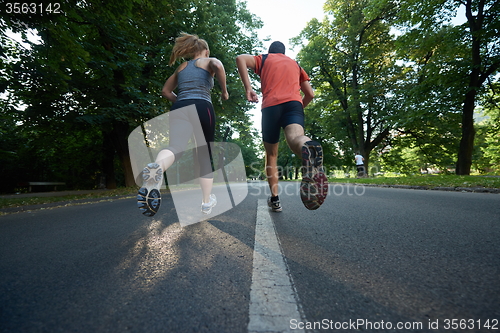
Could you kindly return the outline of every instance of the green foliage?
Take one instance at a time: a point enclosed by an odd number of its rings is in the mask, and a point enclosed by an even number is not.
[[[30,169],[38,171],[23,173],[32,180],[64,181],[74,187],[90,186],[100,174],[105,174],[108,188],[121,184],[131,186],[135,183],[130,168],[127,140],[129,132],[141,123],[169,110],[170,104],[160,94],[163,84],[176,68],[167,66],[174,39],[183,31],[196,34],[207,40],[211,48],[211,54],[225,63],[231,100],[221,103],[217,84],[212,96],[218,120],[218,138],[222,140],[227,127],[231,133],[245,130],[249,120],[247,112],[251,107],[245,100],[237,75],[234,58],[241,53],[252,53],[260,44],[254,31],[263,24],[245,8],[245,4],[231,0],[204,1],[160,0],[131,0],[87,1],[67,0],[61,4],[64,14],[0,16],[0,37],[3,41],[10,41],[6,34],[8,29],[21,33],[26,41],[28,29],[35,29],[42,40],[27,49],[12,45],[1,50],[0,89],[8,91],[10,100],[4,102],[3,112],[11,119],[6,126],[14,135],[14,148],[2,137],[0,151],[14,152],[16,158],[1,164],[7,167],[23,160]],[[14,106],[21,104],[25,105],[17,110]]]
[[[422,76],[418,83],[424,87],[434,84],[439,87],[438,96],[447,96],[449,101],[455,100],[455,104],[460,106],[461,119],[460,123],[461,129],[457,160],[457,174],[469,174],[472,163],[475,131],[474,126],[474,109],[478,101],[487,90],[485,84],[487,80],[498,80],[494,77],[500,68],[499,27],[500,8],[497,1],[473,1],[462,2],[447,0],[437,0],[424,2],[411,0],[401,3],[401,8],[396,21],[406,32],[400,39],[402,43],[401,51],[416,50],[410,53],[409,57],[415,64]],[[466,23],[454,27],[449,25],[450,20],[457,12],[459,8],[464,10]]]
[[[296,39],[293,43],[304,46],[299,54],[300,64],[310,73],[316,96],[315,100],[306,112],[309,119],[306,128],[313,135],[326,142],[330,149],[326,155],[332,165],[352,165],[353,153],[359,150],[365,158],[365,163],[369,164],[370,152],[387,138],[398,114],[402,110],[399,89],[402,76],[401,68],[397,65],[394,50],[394,39],[390,32],[390,27],[385,18],[390,16],[393,9],[391,5],[381,3],[370,7],[371,1],[338,1],[330,0],[325,3],[325,9],[328,15],[321,23],[314,18]],[[335,154],[335,150],[341,150],[343,154]]]
[[[234,0],[194,1],[172,0],[66,0],[61,3],[64,14],[0,14],[0,167],[3,177],[0,192],[12,191],[17,181],[63,181],[75,188],[96,187],[102,175],[106,176],[107,186],[133,185],[128,159],[127,137],[131,129],[169,109],[170,103],[160,96],[162,85],[175,69],[166,65],[175,39],[181,31],[198,34],[209,42],[212,54],[225,64],[230,101],[221,101],[217,83],[212,96],[217,116],[217,141],[234,141],[241,145],[246,164],[261,163],[255,152],[257,134],[250,130],[248,112],[253,106],[247,102],[235,65],[235,55],[254,52],[262,46],[255,33],[263,23],[246,9],[246,3]],[[312,19],[293,43],[302,46],[298,61],[311,76],[316,98],[306,110],[306,135],[323,143],[327,169],[347,169],[353,166],[353,153],[359,149],[367,161],[388,170],[411,174],[429,166],[444,171],[452,168],[459,150],[460,172],[467,172],[467,155],[472,153],[473,167],[485,173],[498,173],[499,158],[498,73],[500,66],[499,20],[500,8],[495,0],[459,2],[450,0],[417,1],[369,0],[326,0],[324,20]],[[285,143],[280,146],[280,165],[296,165]],[[449,25],[459,8],[465,8],[465,23],[456,26]],[[479,104],[487,118],[474,126],[472,119],[474,108]],[[8,30],[19,32],[30,46],[26,48],[6,35]],[[28,43],[29,31],[37,31],[41,43]],[[247,174],[256,170],[247,164]]]
[[[487,79],[498,80],[499,57],[498,28],[500,9],[494,1],[470,1],[465,5],[466,23],[454,26],[449,23],[461,6],[460,2],[443,0],[399,2],[388,0],[344,1],[330,0],[325,3],[326,18],[321,22],[313,18],[298,37],[293,39],[294,43],[303,47],[299,55],[301,65],[310,72],[317,97],[306,112],[308,117],[306,129],[339,153],[333,155],[332,164],[352,165],[352,153],[360,150],[365,157],[372,159],[388,170],[410,173],[429,167],[445,170],[453,169],[459,151],[460,172],[467,173],[467,155],[471,153],[467,145],[474,136],[472,112],[478,96],[484,95],[488,90],[484,84]],[[494,131],[495,125],[488,123],[485,130],[480,128],[483,147],[476,149],[475,159],[495,151],[496,143],[491,134],[486,138],[484,131]]]
[[[474,155],[474,165],[476,169],[483,173],[489,173],[500,174],[500,95],[498,91],[499,84],[493,86],[488,97],[487,95],[483,102],[484,107],[478,121],[476,143]]]
[[[378,156],[382,169],[386,172],[396,172],[402,174],[410,175],[425,172],[429,169],[439,170],[441,172],[446,173],[453,168],[453,157],[456,150],[456,146],[449,146],[446,137],[441,137],[438,131],[433,131],[437,129],[430,127],[428,132],[406,134],[402,133],[390,140],[388,146],[379,152]]]
[[[245,164],[245,168],[247,177],[252,178],[259,174],[260,169],[264,169],[263,168],[264,163],[262,159],[258,154],[258,145],[255,138],[259,137],[257,133],[254,133],[250,135],[240,134],[240,137],[228,140],[228,141],[236,144],[240,147],[243,159]]]

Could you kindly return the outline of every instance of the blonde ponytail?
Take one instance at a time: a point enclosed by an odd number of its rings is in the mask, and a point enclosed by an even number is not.
[[[209,50],[207,42],[196,35],[192,35],[184,33],[180,33],[182,34],[176,38],[174,47],[173,48],[169,63],[169,65],[173,65],[179,58],[193,58],[197,54],[202,51]]]

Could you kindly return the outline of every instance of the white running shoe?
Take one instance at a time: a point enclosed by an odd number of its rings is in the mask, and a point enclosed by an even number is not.
[[[209,214],[212,212],[212,208],[217,204],[217,200],[215,195],[211,193],[210,198],[210,199],[208,203],[203,203],[202,201],[201,210],[204,214]]]

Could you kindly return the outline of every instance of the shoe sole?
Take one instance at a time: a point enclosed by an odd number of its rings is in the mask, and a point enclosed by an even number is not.
[[[272,206],[273,205],[269,205],[270,209],[271,207],[272,212],[282,212],[282,208],[281,206],[277,208]]]
[[[313,141],[309,141],[302,147],[303,173],[303,177],[300,188],[301,199],[305,207],[310,210],[317,210],[324,202],[328,192],[328,181],[323,169],[323,154],[321,146],[318,142]]]
[[[161,194],[158,187],[161,185],[162,175],[162,171],[158,164],[154,163],[150,163],[144,168],[143,172],[143,176],[144,182],[143,186],[139,189],[137,197],[137,205],[142,214],[149,217],[154,216],[158,211],[161,204]]]
[[[268,203],[268,207],[270,207],[273,212],[282,212],[282,208],[281,204],[279,207],[273,207],[273,205],[269,200]]]

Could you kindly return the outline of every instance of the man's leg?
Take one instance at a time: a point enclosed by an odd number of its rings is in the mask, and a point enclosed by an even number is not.
[[[264,142],[265,151],[266,155],[266,174],[270,190],[273,197],[278,195],[279,191],[278,185],[279,177],[277,164],[278,152],[279,143],[271,144]]]
[[[279,143],[272,144],[264,142],[264,145],[266,153],[266,174],[271,194],[268,198],[268,205],[272,210],[274,212],[281,212],[282,209],[278,195],[279,193],[279,175],[277,163]]]
[[[311,141],[311,139],[304,135],[304,131],[303,127],[299,124],[290,124],[285,127],[285,137],[288,144],[290,148],[297,156],[301,156],[302,147],[306,141]]]
[[[301,200],[307,209],[314,210],[320,207],[323,203],[327,195],[328,189],[328,183],[326,175],[324,174],[323,159],[323,153],[321,145],[317,142],[312,140],[304,135],[304,130],[301,124],[290,124],[285,127],[285,134],[287,142],[292,151],[302,159],[302,165]]]

